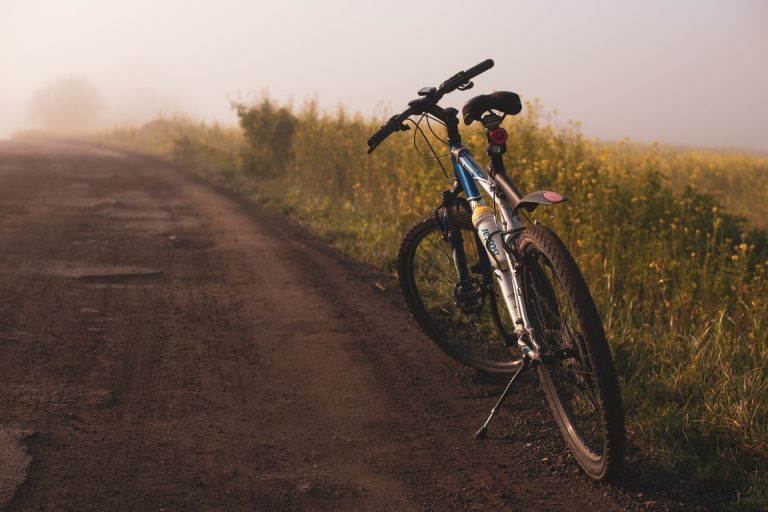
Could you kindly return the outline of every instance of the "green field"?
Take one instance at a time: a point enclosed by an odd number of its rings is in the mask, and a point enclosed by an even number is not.
[[[582,136],[576,126],[556,127],[536,104],[527,106],[522,115],[504,122],[509,134],[507,168],[524,192],[551,188],[572,198],[566,205],[536,210],[539,220],[555,229],[568,244],[587,279],[604,320],[622,382],[630,440],[652,459],[685,477],[733,492],[735,508],[761,510],[768,506],[768,192],[768,157],[741,153],[593,141]],[[159,119],[140,128],[124,127],[93,137],[92,141],[164,157],[218,177],[290,214],[354,257],[392,271],[399,241],[411,223],[432,211],[448,182],[434,161],[414,153],[411,132],[393,135],[369,158],[365,141],[383,121],[345,112],[323,113],[312,103],[296,111],[266,101],[237,107],[241,127],[225,127],[196,123],[183,118]],[[484,136],[478,129],[466,129],[465,140],[478,156],[483,156]]]

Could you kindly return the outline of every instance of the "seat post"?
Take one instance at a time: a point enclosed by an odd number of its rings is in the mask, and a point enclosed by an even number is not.
[[[505,174],[506,172],[503,159],[503,155],[506,151],[507,131],[500,126],[504,118],[493,113],[489,113],[480,120],[485,129],[488,143],[486,150],[490,158],[492,171],[497,174]]]
[[[508,200],[516,205],[520,200],[524,196],[507,174],[503,159],[503,155],[506,151],[506,143],[508,135],[505,129],[500,126],[503,118],[495,114],[491,113],[480,119],[486,130],[488,143],[486,150],[490,158],[490,172],[494,177],[500,191],[506,195]]]
[[[506,174],[506,170],[504,164],[503,158],[503,154],[506,150],[505,144],[497,144],[489,143],[487,146],[487,152],[489,156],[491,161],[491,165],[492,169],[495,174]]]

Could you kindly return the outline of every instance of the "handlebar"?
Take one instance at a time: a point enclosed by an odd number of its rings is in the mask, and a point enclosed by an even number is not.
[[[465,71],[461,71],[443,83],[438,90],[437,93],[441,96],[453,91],[461,86],[469,83],[471,79],[488,70],[494,66],[494,62],[491,58],[486,60],[472,67]]]
[[[372,136],[367,141],[369,148],[368,153],[373,152],[379,144],[395,131],[404,131],[410,128],[403,123],[412,115],[417,115],[423,113],[433,106],[445,95],[459,88],[468,88],[473,78],[493,67],[495,62],[491,59],[487,59],[465,71],[461,71],[441,84],[439,88],[424,88],[419,93],[422,97],[409,102],[409,108],[400,114],[393,116]]]

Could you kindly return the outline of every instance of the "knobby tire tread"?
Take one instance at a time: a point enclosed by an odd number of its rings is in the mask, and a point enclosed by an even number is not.
[[[605,431],[605,441],[603,449],[603,458],[600,467],[585,467],[585,455],[581,453],[568,433],[564,418],[560,417],[557,403],[559,399],[546,384],[542,373],[545,369],[541,365],[538,370],[547,399],[564,436],[579,462],[593,479],[602,481],[615,479],[620,473],[624,458],[625,438],[624,417],[620,389],[611,354],[600,318],[588,288],[573,258],[561,240],[550,230],[538,224],[526,228],[517,239],[517,247],[519,254],[525,254],[532,246],[548,259],[560,283],[581,326],[585,330],[583,334],[592,356],[592,364],[599,393],[600,410]]]

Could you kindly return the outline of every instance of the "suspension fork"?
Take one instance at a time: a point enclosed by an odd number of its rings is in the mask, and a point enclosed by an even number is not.
[[[442,193],[442,206],[444,210],[444,214],[441,219],[438,213],[438,218],[442,225],[444,239],[449,242],[451,246],[454,265],[458,274],[460,283],[468,283],[470,280],[470,274],[464,249],[464,242],[461,230],[456,224],[456,216],[459,202],[456,195],[461,191],[461,183],[455,182],[451,190],[447,190]]]

